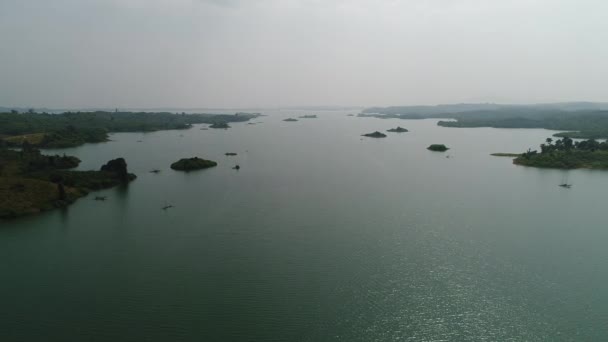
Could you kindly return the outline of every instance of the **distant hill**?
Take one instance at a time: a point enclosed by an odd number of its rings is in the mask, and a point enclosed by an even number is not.
[[[519,105],[484,103],[470,104],[449,104],[430,106],[405,106],[373,107],[365,109],[361,113],[368,114],[403,115],[408,115],[424,117],[435,116],[443,114],[448,114],[479,111],[510,110],[522,110],[535,111],[540,110],[544,111],[551,110],[563,111],[600,110],[608,110],[608,102],[565,102],[563,103],[553,103],[541,104]]]
[[[555,136],[590,139],[608,138],[608,103],[576,102],[564,103],[521,105],[477,104],[463,104],[428,106],[420,106],[380,107],[366,109],[358,116],[383,118],[416,119],[434,118],[439,119],[454,119],[450,121],[439,121],[438,125],[448,127],[483,127],[506,128],[540,128],[563,131]]]

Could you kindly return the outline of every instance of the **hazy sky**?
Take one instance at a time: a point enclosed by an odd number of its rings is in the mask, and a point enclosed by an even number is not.
[[[95,107],[246,107],[254,106],[432,104],[462,102],[545,102],[579,100],[608,101],[608,0],[196,0],[0,0],[0,106]]]

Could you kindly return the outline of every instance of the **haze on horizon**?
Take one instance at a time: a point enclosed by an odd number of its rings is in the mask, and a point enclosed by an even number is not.
[[[429,0],[425,1],[403,0],[93,0],[1,0],[0,8],[0,106],[145,108],[160,107],[264,107],[310,105],[338,105],[363,106],[481,102],[522,103],[576,101],[606,101],[605,81],[608,77],[608,20],[608,2],[600,0]]]

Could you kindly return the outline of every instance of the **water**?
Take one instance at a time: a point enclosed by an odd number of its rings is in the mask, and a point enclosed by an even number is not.
[[[346,112],[315,112],[320,118],[289,123],[281,119],[312,112],[272,111],[256,125],[238,123],[228,130],[199,130],[112,134],[112,142],[62,150],[82,159],[81,169],[96,169],[111,158],[123,156],[138,179],[126,188],[114,188],[95,194],[109,196],[106,202],[94,201],[91,194],[65,209],[0,224],[0,341],[282,341],[595,341],[608,339],[608,257],[605,206],[608,172],[546,170],[513,166],[510,159],[488,156],[494,152],[519,152],[538,145],[552,133],[544,130],[462,129],[437,127],[434,120],[411,121],[348,117]],[[217,168],[188,173],[174,172],[167,167],[179,158],[197,156],[219,161]],[[359,135],[399,125],[411,131],[381,139],[363,138]],[[442,154],[425,150],[431,143],[444,143],[452,149]],[[558,187],[567,172],[571,190]],[[168,211],[160,210],[166,203],[176,206]],[[153,168],[163,169],[159,175],[147,172]],[[236,157],[223,156],[225,152],[238,152]],[[230,169],[239,163],[240,171]]]

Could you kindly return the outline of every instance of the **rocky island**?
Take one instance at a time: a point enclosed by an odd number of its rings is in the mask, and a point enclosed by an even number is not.
[[[115,159],[102,166],[99,171],[69,171],[78,165],[80,161],[77,157],[53,155],[55,156],[42,155],[39,150],[33,148],[29,145],[25,144],[21,151],[17,151],[0,148],[0,218],[4,219],[17,217],[37,213],[55,208],[64,207],[92,191],[108,188],[122,184],[126,184],[136,178],[134,174],[128,173],[126,161],[121,158]]]
[[[190,171],[208,168],[217,166],[217,162],[196,157],[191,158],[184,158],[170,165],[171,169],[181,171]]]
[[[408,132],[408,130],[399,126],[397,128],[393,128],[386,131],[390,132],[401,133]]]
[[[426,148],[429,150],[439,152],[444,152],[448,150],[449,148],[443,144],[433,144]]]
[[[383,138],[387,137],[386,135],[378,131],[376,131],[372,133],[363,134],[362,136],[374,138]]]

